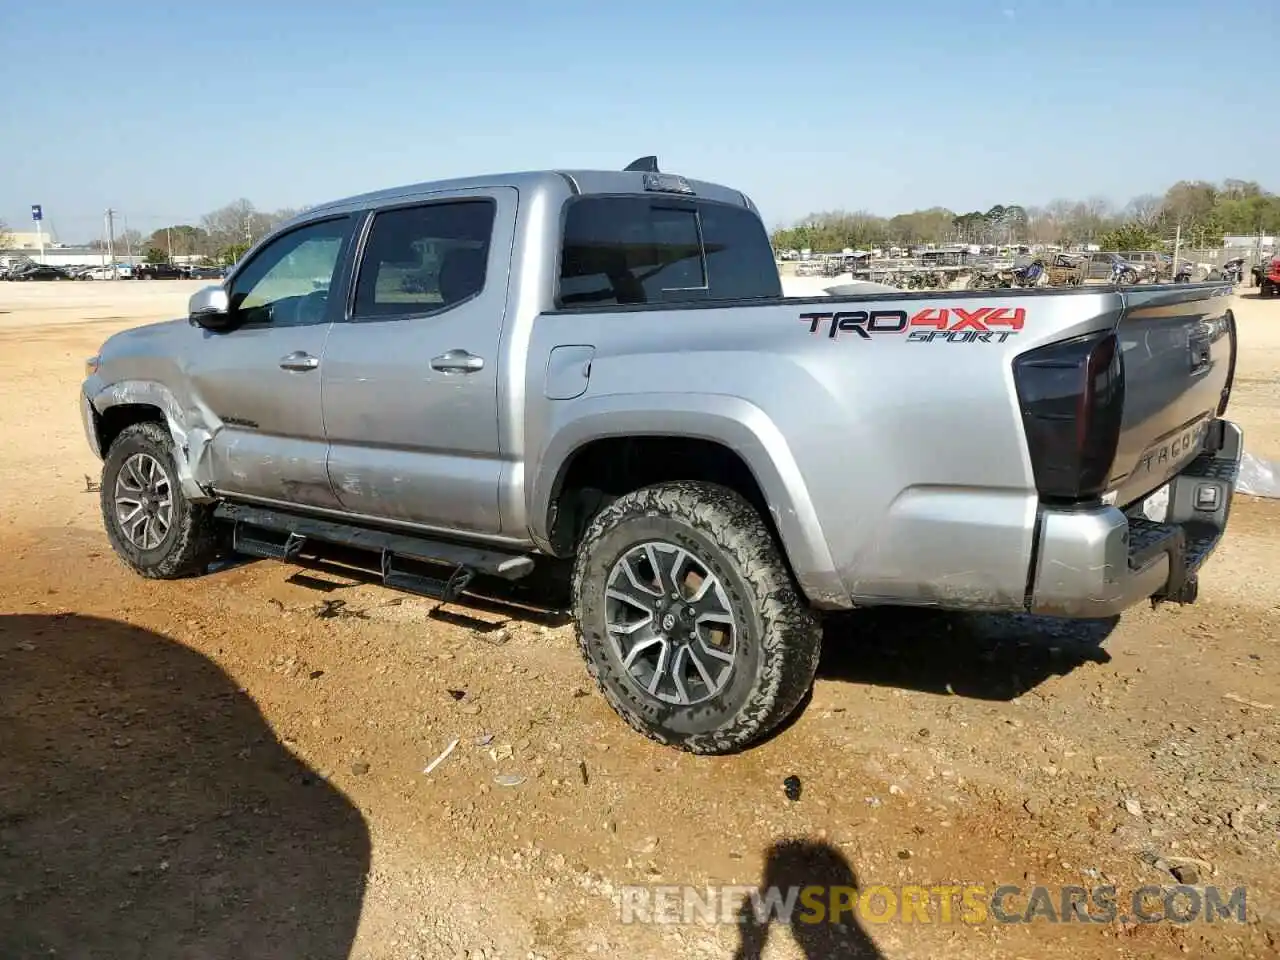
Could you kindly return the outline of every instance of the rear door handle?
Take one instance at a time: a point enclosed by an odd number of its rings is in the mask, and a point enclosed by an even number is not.
[[[483,369],[484,359],[461,349],[455,349],[433,358],[430,362],[433,369],[444,372],[461,372],[466,373],[475,372]]]
[[[319,358],[310,355],[303,351],[294,351],[281,359],[279,365],[282,369],[294,371],[307,371],[316,369],[320,362]]]

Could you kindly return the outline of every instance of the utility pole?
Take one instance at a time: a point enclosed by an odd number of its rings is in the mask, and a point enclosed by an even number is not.
[[[127,217],[123,217],[124,229],[124,237],[126,248],[126,254],[132,274],[133,267],[135,266],[128,226],[127,221]]]
[[[119,279],[119,272],[115,264],[114,251],[114,219],[115,211],[109,208],[105,213],[107,229],[107,250],[112,270],[112,279]]]
[[[173,262],[173,251],[171,235],[171,228],[166,226],[166,237],[168,249],[168,262],[172,264]]]
[[[1181,239],[1181,221],[1179,220],[1176,228],[1175,243],[1172,268],[1173,270],[1173,279],[1176,279],[1178,271],[1178,263]]]

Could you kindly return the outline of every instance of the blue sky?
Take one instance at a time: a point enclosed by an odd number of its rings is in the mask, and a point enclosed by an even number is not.
[[[1070,0],[913,0],[909,2],[702,0],[627,2],[562,0],[225,0],[137,6],[63,0],[23,3],[0,1],[0,215],[12,228],[30,229],[29,204],[40,203],[60,239],[73,242],[98,235],[108,205],[143,232],[197,216],[242,196],[264,209],[311,204],[370,189],[458,175],[549,167],[621,167],[640,154],[657,153],[664,169],[739,186],[754,197],[771,227],[821,208],[867,209],[884,215],[939,204],[959,210],[1100,194],[1119,202],[1185,178],[1242,177],[1280,191],[1280,121],[1273,106],[1280,81],[1280,19],[1273,0]]]

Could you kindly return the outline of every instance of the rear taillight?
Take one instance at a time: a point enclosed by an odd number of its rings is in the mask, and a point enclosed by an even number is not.
[[[1119,442],[1124,399],[1123,361],[1115,333],[1105,332],[1066,340],[1030,351],[1015,359],[1013,372],[1037,488],[1043,499],[1074,501],[1098,498],[1104,491]]]
[[[1220,401],[1217,411],[1217,416],[1221,417],[1225,414],[1233,385],[1237,356],[1237,330],[1232,310],[1227,310],[1224,317],[1224,321],[1229,338],[1230,348],[1230,357],[1226,380],[1220,395]]]

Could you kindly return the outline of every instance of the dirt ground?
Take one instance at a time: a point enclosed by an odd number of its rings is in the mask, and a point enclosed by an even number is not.
[[[890,958],[1273,957],[1280,947],[1280,502],[1237,497],[1228,537],[1205,571],[1198,605],[1134,610],[1113,623],[876,611],[832,621],[813,698],[782,734],[736,758],[695,758],[655,746],[630,731],[592,690],[562,615],[483,600],[447,607],[384,590],[346,566],[243,562],[188,582],[149,582],[129,574],[109,551],[88,481],[100,470],[84,442],[75,402],[84,359],[114,330],[180,314],[195,283],[0,284],[0,957],[241,958],[881,957]],[[1142,884],[1176,884],[1175,873],[1190,884],[1247,888],[1246,922],[982,923],[860,920],[842,928],[622,923],[620,889],[627,884],[828,884],[860,887],[955,884],[1116,886],[1121,908]],[[1280,460],[1280,304],[1243,291],[1236,304],[1242,345],[1233,412],[1253,453]],[[460,745],[428,775],[423,768],[457,737]],[[782,781],[799,777],[800,799],[788,800]]]

